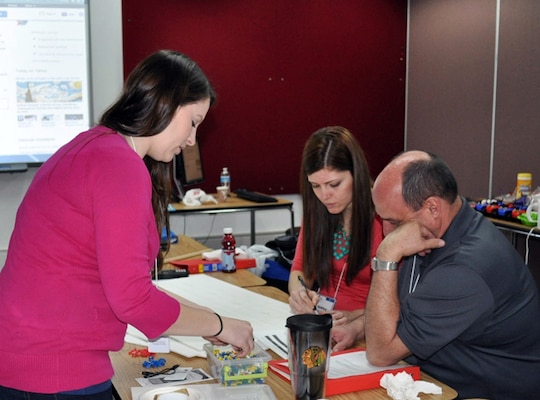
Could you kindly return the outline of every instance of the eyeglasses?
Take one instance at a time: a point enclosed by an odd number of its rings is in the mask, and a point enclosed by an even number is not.
[[[160,375],[170,375],[174,374],[179,366],[180,365],[176,364],[171,367],[167,368],[161,370],[156,372],[146,371],[142,371],[141,374],[142,374],[144,378],[149,378],[154,377]]]

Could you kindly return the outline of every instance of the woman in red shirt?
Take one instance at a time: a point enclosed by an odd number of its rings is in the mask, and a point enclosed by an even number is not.
[[[303,221],[289,279],[290,306],[294,313],[327,312],[333,314],[334,326],[346,324],[362,317],[371,279],[370,261],[382,239],[382,226],[380,220],[376,218],[371,198],[371,179],[368,165],[363,152],[356,139],[346,128],[336,126],[323,128],[317,131],[308,139],[303,152],[300,186],[303,204]]]

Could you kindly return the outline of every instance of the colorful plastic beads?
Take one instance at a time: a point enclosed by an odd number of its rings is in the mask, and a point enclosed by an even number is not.
[[[267,375],[267,362],[261,362],[257,360],[253,354],[251,354],[245,357],[246,361],[242,362],[243,359],[239,358],[236,352],[231,346],[214,346],[213,353],[217,360],[221,363],[222,367],[220,372],[222,385],[230,386],[234,386],[246,384],[251,384],[264,383]],[[235,363],[231,361],[236,360]]]
[[[150,356],[147,361],[144,361],[142,365],[143,365],[144,368],[155,368],[162,367],[165,365],[166,361],[164,358],[156,359],[155,360],[154,356]]]
[[[155,353],[152,353],[147,350],[149,349],[139,349],[135,348],[131,350],[130,350],[128,354],[132,357],[134,358],[137,357],[146,357],[155,356]]]
[[[227,345],[223,346],[213,346],[213,353],[216,358],[220,361],[228,361],[237,359],[238,357],[237,353],[231,345]],[[243,358],[249,358],[253,357],[252,353],[247,355]]]

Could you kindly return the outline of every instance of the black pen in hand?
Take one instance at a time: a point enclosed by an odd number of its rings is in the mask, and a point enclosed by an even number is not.
[[[308,295],[309,298],[312,299],[309,296],[309,289],[306,284],[302,277],[303,276],[298,275],[298,279],[300,283],[303,287]],[[313,306],[313,310],[315,314],[319,314],[318,313],[316,306]]]

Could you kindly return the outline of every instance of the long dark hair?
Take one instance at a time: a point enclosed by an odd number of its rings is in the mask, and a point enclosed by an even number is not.
[[[194,61],[184,54],[171,50],[161,50],[152,54],[138,64],[126,80],[122,92],[116,102],[104,112],[99,123],[112,129],[124,135],[144,137],[157,135],[164,130],[171,122],[176,112],[178,107],[209,98],[211,106],[215,101],[215,93],[208,79],[202,70]],[[152,203],[157,227],[160,234],[164,226],[169,233],[169,221],[167,207],[172,197],[172,191],[170,175],[170,164],[154,160],[150,156],[145,156],[144,161],[150,173],[152,184]]]
[[[371,178],[368,165],[363,151],[354,136],[345,128],[338,126],[321,128],[313,134],[306,143],[303,151],[300,184],[303,206],[303,271],[309,279],[316,279],[320,287],[327,287],[332,266],[333,252],[333,235],[342,220],[342,215],[332,215],[315,195],[308,180],[308,176],[324,168],[334,169],[338,171],[349,171],[353,178],[352,212],[351,219],[351,238],[346,275],[346,281],[349,285],[361,269],[368,264],[371,253],[371,247],[372,227],[374,219],[374,208],[371,197]]]

